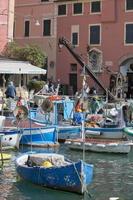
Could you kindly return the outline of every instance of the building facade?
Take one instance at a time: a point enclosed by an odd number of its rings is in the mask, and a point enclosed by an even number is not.
[[[132,72],[133,64],[133,0],[108,0],[104,1],[100,0],[86,1],[69,1],[57,0],[56,2],[58,15],[57,20],[57,38],[62,37],[62,36],[69,40],[75,48],[74,49],[83,59],[90,67],[104,86],[105,88],[109,88],[110,78],[110,73],[116,73],[121,72],[126,79],[128,76],[128,84],[129,86],[133,85],[133,70]],[[61,82],[63,82],[73,86],[74,92],[82,86],[82,77],[80,76],[81,70],[81,66],[76,61],[72,55],[67,51],[64,47],[61,52],[57,51],[57,77],[61,79]],[[91,79],[90,76],[88,79],[91,87],[95,84]],[[65,71],[65,77],[63,76]]]
[[[83,59],[85,64],[88,64],[91,69],[106,88],[108,88],[110,83],[110,73],[117,73],[121,72],[128,83],[128,87],[133,86],[133,0],[87,0],[76,1],[74,0],[35,0],[37,1],[29,0],[16,0],[15,12],[17,17],[16,20],[15,40],[21,44],[36,43],[45,51],[48,58],[48,78],[52,78],[56,81],[60,79],[61,84],[68,86],[72,89],[74,93],[82,87],[82,79],[81,73],[82,69],[80,65],[70,52],[64,47],[61,49],[58,48],[58,41],[60,37],[65,37],[73,46],[73,51],[76,51],[79,56]],[[86,78],[91,86],[95,86],[94,81],[89,77]],[[37,19],[41,25],[36,27],[34,24]]]
[[[54,82],[56,79],[56,67],[55,69],[56,63],[56,24],[55,7],[53,1],[53,0],[47,1],[49,0],[16,0],[15,9],[15,33],[14,38],[17,43],[21,45],[32,44],[40,46],[40,47],[44,52],[46,54],[47,60],[44,67],[47,68],[47,76],[48,78],[53,80]]]
[[[0,3],[0,55],[2,54],[5,47],[7,43],[13,40],[13,32],[14,16],[14,0],[1,0]]]

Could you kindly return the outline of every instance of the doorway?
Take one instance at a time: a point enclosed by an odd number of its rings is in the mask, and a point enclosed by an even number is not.
[[[133,98],[133,73],[127,73],[128,86],[127,97],[128,98]]]
[[[74,95],[77,91],[77,73],[70,73],[69,76],[69,85],[72,90],[72,92]]]

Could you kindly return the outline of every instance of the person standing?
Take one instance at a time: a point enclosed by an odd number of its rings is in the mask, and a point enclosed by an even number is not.
[[[5,92],[6,96],[6,98],[10,98],[14,99],[16,96],[16,89],[12,81],[10,82],[9,82],[8,86]]]
[[[47,81],[43,87],[41,91],[42,94],[46,94],[49,93],[49,81]]]

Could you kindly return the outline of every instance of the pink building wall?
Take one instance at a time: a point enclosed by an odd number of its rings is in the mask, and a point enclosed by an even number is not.
[[[82,55],[87,64],[87,52],[86,48],[88,44],[90,50],[94,48],[99,49],[102,53],[103,59],[102,63],[104,67],[107,65],[111,70],[115,72],[119,72],[123,61],[128,59],[133,60],[133,44],[129,45],[125,45],[124,40],[125,30],[124,32],[125,23],[129,22],[133,22],[133,12],[125,12],[125,0],[110,0],[106,1],[101,1],[102,7],[101,13],[97,14],[90,14],[90,3],[83,1],[83,14],[81,15],[73,16],[72,11],[72,5],[76,2],[72,2],[67,3],[67,16],[59,17],[57,19],[57,39],[61,36],[66,37],[71,42],[71,27],[74,25],[79,25],[79,46],[75,48],[75,51]],[[57,51],[57,78],[60,78],[63,83],[69,84],[69,75],[71,72],[70,63],[76,63],[76,60],[70,54],[65,47],[60,51],[62,52]],[[89,45],[89,26],[94,24],[101,24],[101,45]],[[102,81],[104,86],[108,88],[110,75],[104,70],[98,74],[99,79]],[[78,63],[77,77],[78,79],[77,83],[79,89],[81,86],[81,82],[82,80],[79,72],[80,67]],[[57,6],[62,3],[66,4],[66,1],[58,1]],[[94,84],[90,79],[89,79],[90,84]]]
[[[75,47],[75,51],[82,55],[85,62],[88,63],[88,53],[94,50],[101,52],[102,58],[102,64],[100,72],[97,73],[98,78],[102,81],[103,85],[108,88],[110,79],[110,74],[102,67],[107,66],[112,72],[119,72],[122,70],[121,66],[125,65],[126,74],[129,68],[129,65],[133,63],[133,44],[129,45],[125,44],[125,23],[133,23],[133,9],[129,12],[125,10],[125,4],[126,0],[111,0],[101,1],[101,12],[94,14],[90,13],[90,1],[79,1],[61,0],[53,1],[53,0],[41,2],[41,0],[16,0],[15,7],[15,22],[16,26],[15,31],[15,41],[23,45],[28,44],[38,44],[46,54],[48,57],[48,78],[52,77],[56,82],[59,78],[62,84],[70,85],[70,74],[72,73],[70,65],[73,63],[77,63],[77,72],[73,72],[77,74],[77,87],[79,90],[82,86],[81,67],[72,56],[64,46],[60,51],[58,45],[58,39],[62,36],[66,38],[71,42],[71,32],[72,26],[77,25],[79,26],[79,45]],[[98,45],[89,45],[89,25],[100,24],[101,30],[101,43]],[[43,23],[43,19],[51,19],[52,23],[52,33],[50,37],[42,37]],[[73,4],[83,2],[83,13],[80,15],[73,16]],[[58,16],[58,5],[62,4],[67,4],[67,12],[66,16]],[[24,20],[30,20],[30,33],[29,37],[24,37]],[[89,76],[88,78],[87,78],[91,86],[94,83]],[[39,19],[40,26],[35,26],[35,21]],[[51,67],[51,63],[55,64]]]
[[[7,26],[8,18],[7,14],[8,8],[8,0],[3,0],[1,1],[0,2],[0,54],[1,54],[3,50],[5,45],[6,45],[7,41],[7,36],[8,24]]]
[[[13,40],[13,32],[14,16],[14,0],[1,0],[0,3],[0,54],[2,54],[5,47],[8,41],[9,42]]]
[[[56,18],[54,13],[55,13],[53,1],[46,2],[42,2],[39,0],[33,1],[35,0],[16,0],[15,9],[15,16],[16,14],[15,23],[15,41],[21,45],[31,44],[35,44],[40,46],[40,47],[48,58],[48,64],[47,77],[53,79],[55,82],[56,78],[56,67],[55,69],[56,63]],[[43,36],[43,20],[46,19],[50,19],[51,21],[51,35],[49,36]],[[25,20],[29,20],[30,22],[30,30],[29,37],[24,37],[24,24]],[[40,25],[36,27],[36,23],[37,19]]]

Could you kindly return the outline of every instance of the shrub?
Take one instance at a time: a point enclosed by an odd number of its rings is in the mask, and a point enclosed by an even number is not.
[[[45,83],[44,81],[34,80],[30,80],[27,86],[28,89],[31,90],[35,90],[33,91],[37,92],[42,89]]]

